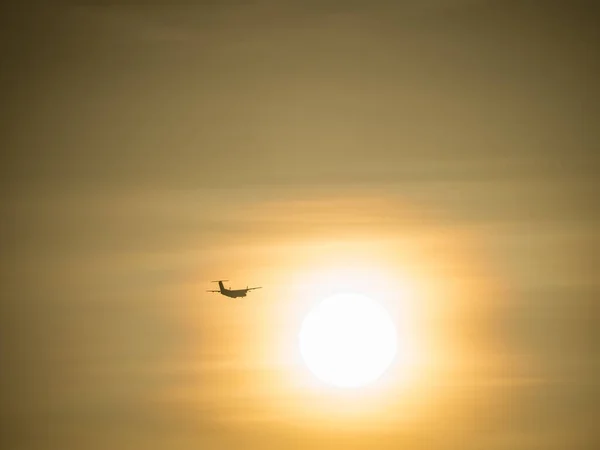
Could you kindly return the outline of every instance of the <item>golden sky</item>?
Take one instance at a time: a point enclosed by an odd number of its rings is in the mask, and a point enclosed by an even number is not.
[[[3,76],[2,255],[0,442],[7,449],[321,449],[592,449],[600,446],[597,424],[600,373],[597,352],[599,217],[597,203],[599,75],[596,18],[585,2],[462,0],[326,2],[129,2],[14,6],[2,27],[7,70]],[[394,364],[374,386],[347,393],[322,386],[311,375],[298,355],[297,334],[303,317],[317,301],[341,285],[372,293],[388,308],[412,360]],[[206,293],[220,277],[233,287],[263,286],[242,300]]]

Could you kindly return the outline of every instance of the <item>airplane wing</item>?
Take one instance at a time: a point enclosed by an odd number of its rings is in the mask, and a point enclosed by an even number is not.
[[[218,293],[221,291],[219,290],[207,290],[207,292],[213,292]]]
[[[263,287],[251,287],[253,288],[248,288],[246,289],[247,291],[256,289],[260,289]]]

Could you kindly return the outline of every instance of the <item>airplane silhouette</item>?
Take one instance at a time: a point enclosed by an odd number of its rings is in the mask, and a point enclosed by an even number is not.
[[[211,282],[215,282],[219,284],[219,290],[208,290],[207,292],[219,293],[227,297],[234,298],[242,297],[246,297],[248,291],[263,288],[261,287],[256,287],[241,289],[233,290],[225,288],[222,281],[229,281],[227,280],[217,280]]]

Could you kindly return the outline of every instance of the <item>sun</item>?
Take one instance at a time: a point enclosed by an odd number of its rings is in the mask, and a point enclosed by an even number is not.
[[[321,302],[310,311],[303,321],[299,335],[300,352],[310,371],[321,381],[339,388],[356,388],[370,384],[377,380],[393,362],[397,349],[397,339],[396,330],[390,315],[379,303],[364,295],[353,293],[340,293],[327,298]]]

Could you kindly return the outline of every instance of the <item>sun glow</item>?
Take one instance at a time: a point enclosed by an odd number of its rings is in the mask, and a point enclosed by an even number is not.
[[[261,205],[259,210],[244,211],[245,216],[256,218],[257,240],[250,245],[243,244],[247,239],[226,243],[211,255],[210,270],[233,279],[254,280],[267,287],[257,296],[241,302],[209,301],[198,308],[197,299],[207,285],[190,285],[190,308],[181,309],[183,319],[195,331],[200,323],[217,341],[219,355],[207,362],[200,339],[189,345],[202,367],[193,370],[209,371],[221,389],[213,389],[210,383],[199,382],[197,386],[178,386],[180,398],[189,401],[201,391],[201,401],[211,401],[221,423],[252,427],[265,422],[287,422],[304,429],[366,431],[387,431],[402,426],[417,427],[441,413],[455,414],[454,401],[462,398],[464,377],[483,372],[472,358],[476,349],[470,337],[489,302],[502,297],[493,292],[496,280],[489,275],[486,260],[480,258],[478,234],[442,223],[431,223],[407,205],[393,201],[382,205],[380,200],[350,200],[344,210],[335,198],[304,204]],[[384,310],[385,321],[393,331],[383,332],[387,325],[377,326],[380,315],[369,310],[372,303]],[[340,298],[343,294],[364,300],[366,314],[359,299],[355,308]],[[235,272],[230,268],[232,252],[243,262]],[[205,334],[190,333],[194,340]]]
[[[319,248],[318,261],[311,259],[302,262],[309,270],[297,271],[289,283],[296,287],[288,316],[297,318],[289,325],[296,350],[293,364],[302,369],[296,373],[298,383],[317,395],[351,396],[367,394],[375,399],[393,391],[404,392],[411,389],[419,375],[422,357],[427,354],[421,350],[421,322],[423,295],[420,280],[414,270],[395,267],[380,246],[354,241],[327,245]]]
[[[300,350],[309,369],[322,381],[335,386],[345,388],[354,388],[369,384],[378,379],[393,361],[397,348],[397,338],[396,331],[390,316],[383,307],[373,300],[363,295],[348,293],[335,295],[324,300],[313,309],[304,320],[299,337]]]

